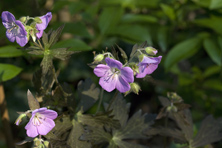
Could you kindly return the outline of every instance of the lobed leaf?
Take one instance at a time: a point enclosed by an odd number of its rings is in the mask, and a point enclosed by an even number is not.
[[[38,108],[40,108],[40,104],[39,103],[34,97],[30,91],[28,89],[27,94],[28,103],[30,110],[40,109]]]

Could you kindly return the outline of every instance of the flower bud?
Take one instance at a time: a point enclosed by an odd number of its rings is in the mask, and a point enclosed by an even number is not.
[[[22,23],[26,23],[25,22],[27,19],[27,17],[22,17],[19,19]]]
[[[143,54],[142,54],[138,56],[140,62],[142,62],[145,55]]]
[[[176,94],[178,93],[172,92],[168,92],[167,94],[168,98],[172,101],[171,102],[175,103],[179,103],[183,101],[182,98],[178,95]]]
[[[177,107],[173,105],[174,106],[168,106],[167,109],[168,112],[177,112],[178,111]]]
[[[35,22],[39,24],[43,23],[42,22],[42,21],[39,17],[35,17],[34,19],[34,23]]]
[[[99,62],[103,60],[104,59],[104,55],[103,54],[99,54],[94,57],[94,62]]]
[[[131,83],[130,85],[131,89],[134,93],[138,95],[139,91],[141,90],[139,85],[136,83]]]
[[[21,122],[23,117],[27,116],[26,115],[24,112],[22,115],[21,113],[17,119],[16,118],[15,124],[18,126]]]
[[[152,47],[146,47],[145,50],[147,54],[152,55],[156,55],[158,51],[154,48]]]

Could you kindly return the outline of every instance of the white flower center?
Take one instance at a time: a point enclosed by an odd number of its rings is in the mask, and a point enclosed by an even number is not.
[[[36,113],[32,121],[33,125],[38,126],[43,123],[41,122],[46,119],[45,118],[42,114]]]

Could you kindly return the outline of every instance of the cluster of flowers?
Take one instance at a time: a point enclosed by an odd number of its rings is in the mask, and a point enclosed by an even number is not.
[[[151,47],[147,47],[145,48],[141,48],[136,51],[140,54],[136,56],[138,57],[139,61],[136,65],[136,67],[134,62],[130,63],[129,62],[124,65],[119,61],[113,58],[112,54],[110,53],[98,54],[94,59],[94,61],[99,62],[103,60],[105,55],[109,55],[105,59],[106,64],[99,64],[95,67],[94,72],[96,76],[100,77],[99,83],[103,89],[109,92],[113,91],[116,88],[119,92],[123,93],[127,93],[130,91],[132,91],[137,94],[140,88],[136,83],[132,83],[134,82],[134,75],[138,78],[144,78],[145,76],[150,74],[154,72],[157,68],[162,58],[162,56],[154,57],[153,56],[157,54],[157,50]],[[134,65],[135,66],[130,66],[130,65]]]
[[[48,12],[47,14],[40,17],[32,17],[26,16],[28,17],[22,17],[18,20],[16,20],[13,14],[7,11],[3,11],[1,16],[3,25],[4,25],[7,30],[6,33],[7,38],[12,42],[16,41],[22,48],[24,46],[28,43],[30,35],[35,43],[36,38],[38,39],[42,37],[43,32],[46,28],[52,17],[52,16],[51,12]],[[29,20],[33,20],[32,21],[28,26]]]

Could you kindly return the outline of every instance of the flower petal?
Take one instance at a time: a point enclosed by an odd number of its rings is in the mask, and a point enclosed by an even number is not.
[[[140,73],[136,75],[136,78],[144,78],[146,75],[146,70],[145,72],[146,66],[149,64],[142,64],[144,65],[140,65],[139,70]]]
[[[151,63],[158,63],[159,59],[158,61],[158,58],[154,57],[146,57],[146,56],[142,59],[144,60],[140,63],[144,63],[142,64],[146,63],[150,64]]]
[[[36,28],[39,30],[45,30],[48,25],[48,24],[50,21],[52,17],[52,13],[50,12],[49,12],[45,15],[40,17],[40,18],[42,21],[42,23],[40,24],[36,24]]]
[[[37,130],[36,126],[35,126],[32,124],[33,116],[32,117],[28,123],[25,127],[26,131],[27,129],[26,134],[30,137],[35,137],[39,134]]]
[[[39,31],[40,32],[36,33],[36,36],[39,40],[41,38],[43,34],[43,30],[39,30]]]
[[[106,59],[105,57],[105,60],[108,66],[112,68],[118,68],[120,70],[122,67],[122,63],[121,62],[107,57]]]
[[[116,74],[111,74],[109,75],[104,76],[106,77],[101,77],[99,81],[99,83],[103,89],[109,92],[113,91],[115,88],[115,87],[118,77]]]
[[[23,24],[18,20],[16,20],[15,23],[18,27],[19,25],[19,34],[22,35],[26,36],[27,34],[27,33]]]
[[[123,77],[125,81],[126,80],[128,82],[132,83],[134,81],[134,77],[133,70],[129,67],[124,67],[121,69],[121,73],[122,79]]]
[[[44,115],[44,117],[48,118],[53,120],[53,119],[57,118],[58,115],[56,111],[50,110],[49,109],[42,112],[38,112],[43,115]]]
[[[13,22],[15,22],[15,18],[14,15],[7,11],[3,11],[1,16],[3,25],[6,27],[4,28],[8,28],[7,29],[11,27],[10,23],[11,24]]]
[[[51,119],[45,118],[45,120],[39,120],[42,122],[38,127],[37,125],[37,130],[40,135],[45,135],[52,130],[55,126],[55,124],[53,120]]]
[[[15,41],[15,37],[14,33],[6,31],[6,36],[9,40],[10,42],[14,42]]]
[[[36,114],[38,111],[40,113],[45,111],[46,110],[48,109],[45,107],[41,107],[43,108],[36,109],[33,111],[32,112],[32,116]]]
[[[94,69],[94,74],[99,77],[105,76],[104,75],[108,72],[106,71],[110,70],[110,67],[106,65],[102,64],[97,65]]]
[[[28,42],[28,40],[26,36],[16,36],[16,41],[21,47],[25,46]]]
[[[116,89],[120,91],[122,93],[123,93],[130,90],[130,86],[128,82],[124,80],[125,79],[121,77],[123,76],[119,76],[116,83]]]

